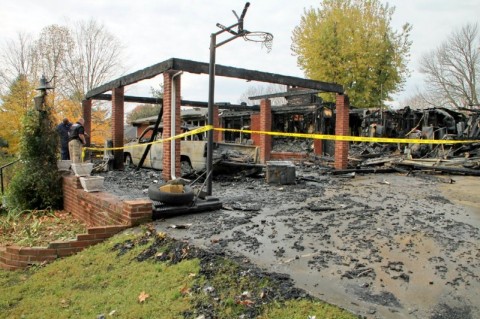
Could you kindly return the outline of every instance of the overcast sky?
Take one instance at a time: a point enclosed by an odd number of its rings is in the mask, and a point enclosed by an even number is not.
[[[219,30],[216,22],[227,26],[236,22],[232,9],[240,14],[246,1],[230,0],[111,0],[11,0],[2,2],[0,10],[0,41],[13,38],[17,32],[28,32],[36,36],[43,27],[52,24],[66,24],[73,21],[93,18],[102,23],[124,43],[126,73],[132,72],[173,57],[204,62],[208,62],[210,34]],[[216,58],[218,64],[294,76],[304,77],[290,51],[292,30],[298,25],[305,8],[318,7],[321,1],[295,0],[252,0],[245,18],[245,29],[252,31],[268,31],[274,35],[273,50],[269,53],[257,43],[247,42],[239,38],[217,49]],[[387,2],[397,8],[393,18],[393,26],[397,31],[406,22],[413,24],[410,68],[412,72],[403,92],[394,97],[399,102],[413,94],[417,88],[421,89],[422,78],[418,71],[418,62],[421,56],[437,47],[454,30],[469,22],[479,22],[480,0],[396,0]],[[208,77],[185,73],[182,77],[182,99],[208,101]],[[236,102],[249,85],[258,83],[217,77],[215,101]],[[125,94],[148,96],[150,87],[162,82],[160,77],[129,88]]]

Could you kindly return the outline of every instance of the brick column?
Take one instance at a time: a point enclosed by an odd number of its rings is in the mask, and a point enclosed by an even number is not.
[[[251,122],[251,130],[254,131],[260,131],[260,114],[258,113],[254,114],[251,114],[250,118]],[[260,135],[258,134],[252,134],[251,137],[252,140],[254,145],[260,145]]]
[[[213,124],[215,128],[220,128],[222,127],[221,120],[219,116],[219,110],[218,106],[213,105]],[[219,131],[214,131],[213,138],[214,142],[219,142],[223,140],[223,132]]]
[[[260,131],[272,131],[272,122],[271,103],[269,99],[262,99],[260,105]],[[270,159],[270,155],[272,147],[272,138],[270,135],[260,134],[260,162],[265,163]]]
[[[84,125],[85,133],[87,133],[86,140],[86,145],[89,146],[91,141],[91,116],[92,100],[83,100],[82,103],[82,110],[83,118],[85,122]]]
[[[172,94],[172,77],[177,71],[163,72],[164,78],[163,113],[163,137],[168,137],[180,134],[181,132],[180,128],[181,124],[181,87],[180,74],[174,78],[176,88],[175,93],[176,96],[174,110],[172,110],[171,102]],[[171,165],[175,165],[175,175],[180,178],[180,141],[178,138],[175,142],[175,163],[171,163],[171,145],[170,141],[163,143],[163,164],[162,177],[165,182],[171,180]],[[172,112],[175,112],[175,123],[176,128],[175,132],[172,132],[171,124]]]
[[[341,135],[346,136],[350,134],[349,129],[349,100],[347,95],[336,94],[336,118],[335,135]],[[335,169],[346,169],[348,166],[349,141],[335,141]]]
[[[112,133],[113,147],[124,147],[124,86],[119,88],[112,88]],[[123,156],[123,150],[114,150],[114,169],[124,169]]]

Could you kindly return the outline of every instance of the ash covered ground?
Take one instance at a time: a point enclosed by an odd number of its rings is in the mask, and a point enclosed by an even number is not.
[[[475,177],[385,174],[376,174],[351,177],[322,175],[316,166],[296,166],[296,185],[279,185],[267,184],[264,177],[246,177],[241,174],[215,176],[213,184],[213,194],[223,202],[223,209],[215,211],[171,217],[155,221],[155,228],[175,238],[186,240],[199,247],[237,257],[247,258],[254,264],[270,272],[289,274],[297,286],[315,297],[337,305],[368,318],[480,318],[478,298],[480,293],[480,199],[477,194],[480,187],[480,179]],[[146,189],[152,184],[161,182],[161,171],[128,169],[104,173],[106,190],[124,199],[147,197]],[[171,228],[172,225],[189,225],[185,228]]]

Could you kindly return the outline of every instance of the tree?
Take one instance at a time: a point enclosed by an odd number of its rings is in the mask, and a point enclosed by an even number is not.
[[[51,105],[55,105],[53,113],[58,123],[64,116],[73,121],[81,117],[81,103],[87,91],[105,82],[110,78],[122,72],[121,59],[123,48],[118,39],[114,36],[102,25],[93,20],[78,22],[71,26],[50,25],[44,28],[36,39],[29,35],[19,33],[15,41],[7,41],[5,46],[0,50],[0,92],[8,92],[11,85],[21,76],[25,77],[30,83],[36,83],[43,73],[47,79],[53,79],[51,84],[56,88],[48,98],[54,98]],[[108,136],[110,124],[108,120],[111,112],[104,106],[97,103],[92,112],[92,137],[96,143]]]
[[[408,106],[413,109],[425,109],[433,107],[435,105],[430,104],[427,97],[424,92],[421,92],[417,90],[416,92],[403,100],[400,105],[404,106]]]
[[[35,209],[60,208],[62,204],[62,188],[61,177],[56,166],[58,155],[58,136],[55,128],[56,124],[53,120],[52,108],[44,104],[40,111],[30,106],[22,120],[23,128],[21,132],[20,155],[21,163],[9,185],[7,193],[7,203],[10,208],[23,210],[30,209]]]
[[[0,107],[0,131],[3,139],[7,141],[9,145],[8,152],[14,154],[19,150],[19,146],[22,128],[20,120],[26,113],[28,109],[32,107],[32,101],[35,94],[34,86],[27,80],[25,76],[20,76],[10,87],[8,94],[4,95],[0,95],[0,97],[3,103]]]
[[[378,0],[325,0],[319,9],[310,9],[305,11],[298,26],[294,29],[292,37],[292,51],[297,57],[297,63],[308,78],[341,84],[350,98],[351,104],[360,107],[383,106],[383,102],[392,94],[400,90],[408,73],[407,65],[411,43],[408,38],[412,27],[408,24],[403,25],[401,32],[394,31],[390,25],[395,8],[384,5]],[[333,101],[333,96],[321,96],[327,101]]]
[[[39,60],[39,66],[43,74],[52,79],[51,84],[56,90],[60,92],[64,90],[64,85],[63,81],[65,72],[62,70],[62,66],[65,62],[68,52],[71,52],[74,48],[74,41],[70,34],[70,30],[67,27],[55,25],[51,25],[42,29],[39,38],[36,42],[35,48],[37,52]],[[58,93],[57,96],[61,96]]]
[[[283,85],[277,84],[268,84],[270,85],[249,86],[245,92],[241,96],[239,100],[240,103],[244,102],[248,105],[260,104],[260,100],[250,100],[249,97],[264,95],[276,93],[285,92],[287,88]],[[282,97],[278,98],[271,98],[271,105],[282,105],[286,104],[286,99]]]
[[[140,104],[135,107],[132,111],[127,114],[127,123],[131,123],[136,120],[148,117],[157,116],[158,116],[161,106],[160,104]]]
[[[35,47],[35,43],[31,35],[18,32],[15,40],[7,40],[0,56],[1,60],[2,72],[0,72],[0,93],[7,91],[13,83],[17,81],[21,77],[30,82],[33,83],[38,80],[39,76],[38,64],[38,56]]]
[[[480,77],[480,34],[478,24],[467,24],[460,29],[455,31],[436,49],[424,55],[421,60],[420,65],[420,71],[426,75],[426,90],[429,94],[429,102],[438,106],[447,106],[455,108],[464,107],[479,107]]]
[[[127,114],[127,123],[131,123],[136,120],[139,119],[154,116],[158,116],[162,105],[160,104],[140,104],[135,107],[132,111]],[[163,99],[164,89],[163,82],[158,89],[151,87],[151,91],[152,97],[159,99]]]
[[[65,89],[70,99],[80,102],[84,97],[87,91],[104,83],[111,78],[119,74],[121,69],[121,57],[123,48],[119,40],[106,29],[103,25],[93,20],[77,22],[71,31],[75,44],[73,50],[68,51],[63,67],[65,74]]]

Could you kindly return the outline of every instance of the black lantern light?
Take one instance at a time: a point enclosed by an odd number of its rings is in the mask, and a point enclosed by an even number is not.
[[[39,91],[39,95],[35,96],[34,99],[35,105],[35,109],[38,111],[42,111],[45,97],[47,94],[47,90],[50,89],[54,89],[54,87],[50,86],[50,81],[46,81],[45,75],[42,75],[42,76],[40,80],[40,84],[38,88],[35,89]]]

